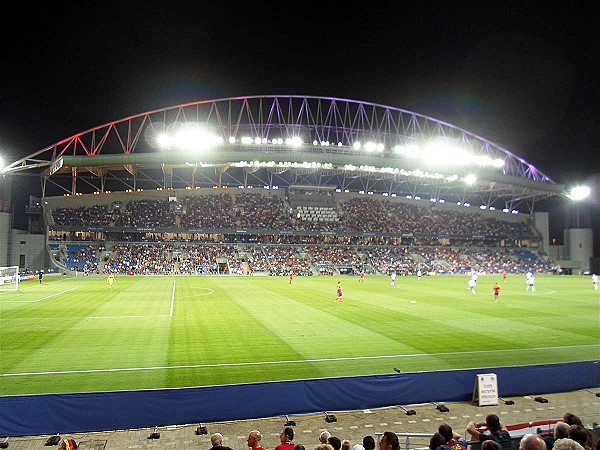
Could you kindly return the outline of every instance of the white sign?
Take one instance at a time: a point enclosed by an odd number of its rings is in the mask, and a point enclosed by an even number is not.
[[[498,397],[497,376],[493,373],[486,374],[477,374],[473,394],[473,401],[477,400],[479,406],[498,405]]]

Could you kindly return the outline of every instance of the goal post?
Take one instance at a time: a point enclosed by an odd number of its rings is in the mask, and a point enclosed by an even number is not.
[[[17,291],[19,283],[19,266],[8,266],[6,267],[0,267],[0,291]]]

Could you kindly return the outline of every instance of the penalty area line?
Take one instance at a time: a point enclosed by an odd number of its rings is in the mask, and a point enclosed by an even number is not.
[[[509,349],[455,352],[424,354],[407,354],[385,355],[353,357],[326,358],[299,360],[266,361],[262,362],[250,362],[188,365],[121,368],[80,370],[53,371],[33,372],[11,373],[0,374],[0,377],[12,377],[25,376],[48,375],[100,373],[128,372],[158,370],[187,369],[207,368],[230,367],[255,366],[287,364],[296,364],[322,362],[353,361],[360,360],[389,359],[394,358],[409,357],[413,358],[420,357],[430,357],[451,355],[474,354],[481,354],[505,352],[542,351],[574,348],[599,347],[595,344],[587,345],[561,346],[532,348],[526,349]]]
[[[69,289],[40,298],[36,300],[3,300],[3,303],[35,303],[57,296],[80,288],[83,286],[76,286],[76,287]]]
[[[173,316],[174,302],[175,296],[176,280],[174,280],[173,283],[172,293],[171,300],[170,311],[169,316],[171,317]]]

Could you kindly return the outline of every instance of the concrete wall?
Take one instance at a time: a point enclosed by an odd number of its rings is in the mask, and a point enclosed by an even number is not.
[[[576,262],[574,269],[579,269],[579,274],[590,270],[590,259],[593,255],[593,233],[591,228],[577,228],[565,230],[565,245],[569,250],[569,259]]]
[[[9,213],[4,212],[0,212],[0,266],[9,266],[9,252],[10,232],[11,218]]]
[[[45,235],[35,235],[29,234],[25,231],[12,229],[10,233],[10,242],[8,246],[10,256],[9,265],[17,265],[22,269],[28,268],[34,271],[47,268],[47,261],[46,240]],[[24,256],[23,261],[21,257]]]
[[[543,250],[546,254],[550,254],[550,243],[549,220],[549,214],[546,212],[535,212],[534,215],[534,226],[537,231],[541,234],[542,238],[542,246]]]

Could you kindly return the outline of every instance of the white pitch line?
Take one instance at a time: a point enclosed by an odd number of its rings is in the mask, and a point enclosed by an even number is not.
[[[54,297],[54,296],[61,295],[68,292],[81,288],[83,286],[77,286],[75,287],[70,289],[57,293],[44,297],[34,301],[35,302],[43,301],[43,300]]]
[[[386,355],[354,357],[326,358],[299,360],[290,360],[255,362],[231,363],[163,366],[125,368],[101,369],[57,371],[11,373],[0,374],[0,377],[9,377],[39,375],[52,375],[82,373],[99,373],[122,372],[160,370],[229,367],[253,366],[287,364],[296,364],[322,362],[349,361],[362,360],[385,359],[408,357],[424,357],[453,355],[474,354],[482,354],[504,352],[522,352],[530,350],[539,351],[544,351],[558,349],[593,347],[599,347],[595,344],[588,345],[544,347],[525,349],[511,349],[438,353],[426,354],[408,354]]]
[[[63,291],[43,297],[36,300],[3,300],[3,302],[9,303],[34,303],[38,302],[69,292],[82,287],[83,286],[76,286],[76,287]]]
[[[169,316],[173,317],[174,302],[175,296],[176,280],[173,281],[173,286],[172,293],[170,311]]]

